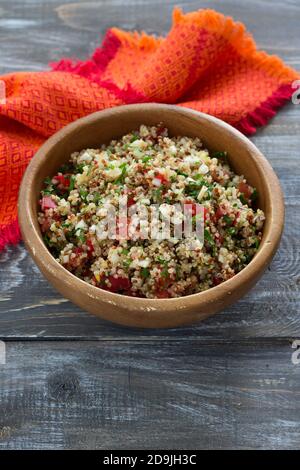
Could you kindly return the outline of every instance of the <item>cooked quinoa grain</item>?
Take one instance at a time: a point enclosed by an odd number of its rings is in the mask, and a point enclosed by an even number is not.
[[[38,218],[46,245],[59,263],[76,276],[93,285],[110,291],[138,297],[161,298],[179,297],[200,292],[217,285],[232,277],[246,266],[255,254],[260,244],[265,217],[263,211],[256,207],[257,190],[249,185],[243,176],[236,175],[228,165],[225,152],[209,153],[198,138],[178,137],[168,137],[168,130],[162,125],[151,127],[142,125],[138,131],[132,132],[97,149],[87,149],[72,154],[69,163],[63,166],[55,176],[46,179],[41,194],[41,209]],[[159,240],[145,239],[139,235],[141,227],[131,237],[112,239],[100,237],[99,224],[107,215],[107,203],[118,209],[120,199],[127,196],[128,207],[159,205],[161,214],[172,211],[176,204],[190,204],[192,218],[197,216],[197,204],[204,206],[204,244],[199,243],[191,251],[186,238],[174,238]],[[118,228],[123,227],[119,216]]]

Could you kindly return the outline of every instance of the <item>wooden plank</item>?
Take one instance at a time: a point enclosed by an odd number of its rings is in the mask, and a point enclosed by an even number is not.
[[[0,62],[0,73],[21,69],[32,70],[44,69],[47,64],[64,56],[83,57],[91,53],[109,27],[116,26],[131,30],[144,30],[157,35],[166,34],[170,28],[172,8],[176,5],[181,6],[186,11],[192,11],[200,8],[214,8],[245,23],[248,29],[254,36],[259,45],[269,52],[278,54],[292,66],[300,68],[300,59],[297,41],[300,6],[296,1],[282,3],[282,0],[267,2],[260,0],[253,2],[242,2],[238,0],[207,0],[200,3],[196,0],[179,1],[175,0],[125,0],[113,0],[60,2],[56,0],[34,0],[30,1],[18,0],[14,1],[2,0],[0,14],[0,39],[6,46],[2,48]],[[159,6],[159,15],[156,13]]]
[[[187,342],[167,341],[158,343],[140,341],[135,344],[127,341],[83,342],[79,346],[77,342],[20,342],[7,344],[7,365],[1,366],[0,409],[0,449],[149,449],[256,448],[286,449],[298,447],[300,438],[299,421],[300,404],[299,397],[300,378],[298,366],[291,363],[292,348],[287,340],[228,342],[193,340]]]

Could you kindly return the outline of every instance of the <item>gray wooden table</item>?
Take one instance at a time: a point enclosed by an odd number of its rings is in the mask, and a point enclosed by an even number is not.
[[[105,449],[164,448],[168,449],[211,448],[298,448],[300,443],[300,365],[292,363],[292,342],[300,336],[299,208],[300,184],[300,106],[290,104],[263,130],[258,132],[253,141],[266,155],[279,177],[285,194],[286,210],[286,224],[281,246],[269,269],[252,292],[231,308],[198,325],[179,329],[146,331],[120,328],[90,316],[64,299],[48,285],[21,244],[0,254],[0,338],[6,342],[7,365],[0,365],[0,449]],[[299,32],[300,0],[223,0],[178,2],[173,0],[110,0],[61,3],[57,0],[0,0],[0,74],[17,70],[43,70],[48,63],[63,56],[76,56],[83,58],[93,51],[107,28],[114,25],[128,29],[144,29],[148,32],[160,34],[168,31],[172,6],[178,3],[187,11],[203,7],[215,8],[244,22],[262,48],[283,57],[288,64],[300,70]]]

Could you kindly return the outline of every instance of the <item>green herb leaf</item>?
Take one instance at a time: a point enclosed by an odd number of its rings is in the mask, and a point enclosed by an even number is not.
[[[167,278],[169,275],[168,269],[168,265],[166,264],[164,268],[163,268],[161,272],[161,276],[164,278]]]
[[[200,189],[204,186],[205,186],[209,189],[208,193],[209,199],[211,196],[212,185],[202,178],[200,179],[193,181],[195,182],[190,182],[185,188],[185,193],[190,196],[196,199],[199,193]]]
[[[233,221],[231,217],[229,217],[226,213],[223,217],[223,220],[226,224],[228,226],[232,225]]]
[[[145,279],[149,277],[150,276],[150,272],[148,268],[142,268],[141,273],[142,277]]]
[[[193,179],[197,181],[205,179],[204,178],[202,174],[197,174],[193,176]]]
[[[116,179],[115,183],[118,184],[123,184],[126,176],[127,170],[127,164],[128,163],[124,162],[118,167],[121,169],[121,175]]]
[[[125,259],[123,263],[124,267],[129,268],[129,267],[133,260],[130,258],[129,257],[126,261]]]
[[[189,175],[179,170],[175,170],[178,175],[181,175],[185,177],[189,177],[187,176]]]
[[[154,190],[153,191],[152,196],[155,203],[161,203],[162,201],[162,192],[164,188],[163,189],[163,185],[161,185],[161,187]]]
[[[43,237],[43,239],[46,245],[49,246],[50,246],[51,242],[49,237],[46,233]]]
[[[250,198],[252,202],[255,202],[257,200],[258,196],[258,192],[256,188],[253,188],[253,191]]]
[[[232,236],[236,234],[237,231],[235,227],[228,227],[226,230],[227,233]]]
[[[97,192],[92,193],[93,195],[93,202],[97,205],[101,200],[101,194]]]
[[[247,205],[248,203],[248,202],[243,193],[241,193],[239,197],[239,198],[242,203],[242,204]]]
[[[255,248],[258,249],[260,244],[260,242],[259,238],[256,238],[255,242],[254,243]]]
[[[75,172],[78,173],[83,173],[83,171],[85,164],[82,163],[82,164],[77,165],[75,168]]]
[[[214,240],[211,234],[206,227],[204,230],[204,239],[208,242],[210,246],[214,246],[215,244]]]
[[[163,264],[167,264],[167,261],[160,257],[157,257],[156,261],[159,262],[159,263],[165,265]]]
[[[74,175],[72,175],[70,179],[69,190],[70,193],[74,188],[75,186],[75,182],[76,180]]]
[[[134,141],[139,139],[139,135],[137,133],[133,133],[133,135],[131,139],[130,138],[130,143],[134,142]]]
[[[79,189],[79,194],[82,201],[85,202],[86,202],[86,199],[88,195],[88,191],[86,189],[82,188]]]
[[[72,228],[66,232],[65,235],[67,240],[70,241],[71,241],[71,240],[75,235],[75,228]]]
[[[147,163],[154,157],[150,156],[146,156],[142,159],[142,163]]]
[[[228,164],[228,153],[225,151],[217,151],[212,154],[212,158],[216,158],[222,160],[227,164]]]
[[[47,185],[51,185],[52,183],[52,178],[48,177],[44,179],[44,183],[47,187]]]
[[[53,187],[49,187],[45,189],[44,189],[41,191],[43,195],[50,195],[54,193],[54,189]]]
[[[85,243],[86,239],[83,229],[77,229],[75,233],[76,237],[83,243]]]

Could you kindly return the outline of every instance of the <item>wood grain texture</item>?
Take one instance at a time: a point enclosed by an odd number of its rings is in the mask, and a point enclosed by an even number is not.
[[[193,448],[299,448],[299,366],[292,365],[290,339],[300,337],[299,201],[300,191],[300,107],[290,104],[266,127],[251,139],[267,157],[278,175],[284,191],[286,206],[286,224],[281,246],[269,269],[256,287],[246,297],[229,309],[199,325],[175,330],[142,331],[117,327],[86,314],[58,295],[39,274],[22,245],[12,248],[0,255],[0,336],[7,341],[8,357],[7,366],[0,366],[0,448]],[[175,3],[187,11],[203,7],[214,8],[245,23],[260,46],[270,53],[278,54],[290,65],[300,70],[299,28],[300,4],[298,0],[215,0],[205,1],[113,0],[60,2],[56,0],[2,0],[0,7],[0,36],[1,44],[0,73],[18,70],[43,70],[49,62],[65,56],[86,57],[100,41],[106,29],[112,25],[129,29],[145,29],[148,33],[165,34],[171,25],[170,14]]]
[[[292,349],[288,341],[203,342],[195,339],[188,342],[166,341],[157,346],[155,342],[108,341],[104,342],[84,342],[79,346],[77,342],[27,342],[9,343],[7,349],[8,363],[1,372],[2,377],[0,419],[3,437],[0,430],[0,449],[46,449],[146,449],[253,448],[296,448],[299,444],[300,435],[298,415],[300,410],[299,393],[300,379],[298,366],[291,364]]]

